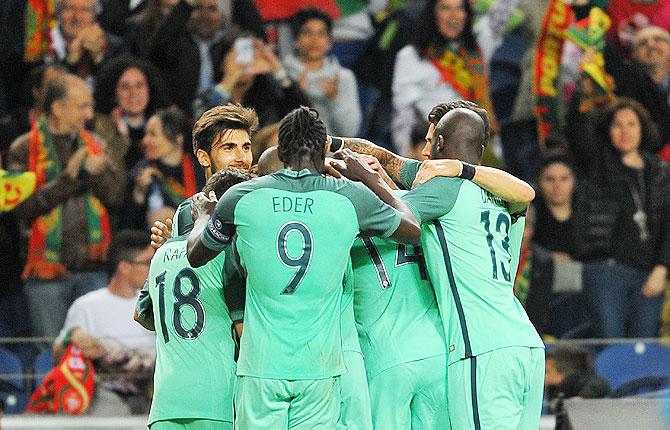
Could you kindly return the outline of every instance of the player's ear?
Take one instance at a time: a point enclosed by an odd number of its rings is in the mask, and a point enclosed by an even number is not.
[[[197,159],[199,163],[203,168],[207,168],[211,167],[211,161],[209,155],[204,150],[200,149],[198,149],[195,154]]]
[[[445,146],[445,141],[443,136],[438,134],[437,137],[436,148],[436,152],[442,152]]]

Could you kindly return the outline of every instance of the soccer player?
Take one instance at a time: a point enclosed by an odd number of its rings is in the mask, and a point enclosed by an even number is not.
[[[255,111],[237,104],[228,103],[222,106],[217,106],[205,112],[194,125],[192,139],[195,156],[205,172],[205,176],[208,180],[214,173],[232,167],[244,170],[250,170],[253,157],[251,146],[251,134],[257,129],[259,121]],[[167,219],[164,223],[157,220],[152,228],[152,246],[157,249],[167,238],[181,235],[185,231],[191,231],[193,222],[190,209],[192,201],[189,197],[178,206],[173,219]]]
[[[138,302],[135,319],[154,326],[157,334],[156,340],[157,358],[154,379],[154,394],[148,422],[149,430],[189,429],[194,430],[229,430],[233,428],[233,390],[235,374],[234,352],[235,344],[232,334],[232,321],[223,294],[223,275],[225,252],[203,266],[194,269],[189,265],[186,256],[187,235],[182,235],[169,240],[157,250],[152,260],[148,280],[149,299]],[[212,175],[202,192],[213,192],[219,197],[231,186],[251,178],[250,173],[237,169],[229,169]]]
[[[349,160],[352,177],[363,180],[367,186],[322,175],[325,155],[328,149],[325,127],[314,110],[302,106],[288,114],[281,122],[278,151],[286,169],[231,188],[219,201],[213,214],[208,214],[214,202],[193,205],[198,217],[189,239],[188,259],[195,266],[206,263],[232,242],[233,238],[247,277],[245,323],[238,362],[235,401],[236,429],[279,429],[286,428],[331,429],[336,427],[340,409],[339,377],[344,371],[340,325],[342,282],[352,243],[360,233],[390,237],[401,242],[418,243],[421,230],[404,204],[367,164],[358,159]]]
[[[450,429],[447,401],[447,354],[443,327],[434,292],[427,276],[425,263],[420,247],[411,247],[380,238],[363,237],[356,240],[351,252],[354,277],[354,312],[359,333],[359,338],[365,361],[371,401],[373,425],[375,429]]]
[[[478,108],[460,107],[448,111],[437,124],[433,138],[427,145],[431,159],[448,159],[461,164],[459,179],[436,177],[408,192],[404,199],[423,225],[422,244],[430,275],[446,325],[445,329],[449,351],[448,384],[449,411],[453,427],[461,429],[538,429],[542,403],[544,370],[544,345],[513,293],[513,279],[518,261],[525,211],[518,212],[520,204],[514,209],[506,202],[470,181],[477,173],[486,141],[486,117]],[[404,175],[409,183],[418,166],[408,165]]]

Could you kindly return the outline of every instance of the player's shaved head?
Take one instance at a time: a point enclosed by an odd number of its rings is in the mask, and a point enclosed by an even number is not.
[[[278,147],[274,146],[265,150],[261,155],[258,162],[257,167],[257,172],[258,176],[264,176],[275,172],[283,168],[284,168],[284,164],[279,158]]]
[[[435,128],[434,141],[431,152],[431,159],[458,159],[473,164],[480,164],[485,146],[486,128],[486,124],[479,113],[471,109],[458,107],[449,111],[440,119]]]

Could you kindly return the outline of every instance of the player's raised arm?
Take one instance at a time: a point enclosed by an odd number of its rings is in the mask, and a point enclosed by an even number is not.
[[[331,147],[331,151],[334,152],[345,148],[357,153],[371,155],[377,158],[377,159],[388,175],[396,182],[402,183],[401,172],[403,167],[407,161],[414,161],[396,154],[367,140],[359,138],[342,138],[328,136],[332,140]]]
[[[413,186],[425,183],[436,176],[451,177],[459,177],[470,180],[491,193],[500,197],[511,204],[528,206],[535,197],[535,191],[528,183],[502,170],[491,167],[470,164],[454,159],[425,160],[418,171]]]
[[[390,237],[399,242],[410,244],[418,244],[420,240],[421,229],[413,213],[407,206],[393,191],[384,181],[379,174],[372,169],[367,162],[349,149],[345,149],[338,152],[335,156],[344,161],[344,165],[332,161],[331,166],[348,178],[355,181],[359,181],[365,185],[381,199],[385,203],[395,209],[400,215],[400,223]]]
[[[218,255],[230,242],[235,228],[229,225],[224,226],[218,218],[214,209],[217,202],[214,192],[210,192],[210,196],[200,193],[194,195],[192,208],[194,220],[194,226],[188,238],[187,251],[189,264],[193,267],[200,267]],[[229,234],[225,234],[223,230],[231,230]]]

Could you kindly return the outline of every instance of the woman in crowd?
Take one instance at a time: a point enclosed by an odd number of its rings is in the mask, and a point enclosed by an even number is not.
[[[122,228],[145,228],[158,219],[172,218],[177,207],[184,199],[190,197],[204,186],[204,178],[193,155],[184,151],[184,144],[189,135],[185,115],[180,111],[158,110],[147,122],[145,135],[142,140],[145,157],[137,163],[130,172],[129,185],[123,219],[121,220]]]
[[[598,125],[598,135],[605,139],[601,146],[603,163],[597,170],[596,179],[604,195],[609,201],[617,203],[610,241],[609,259],[605,262],[591,264],[584,270],[584,287],[594,313],[595,322],[604,336],[609,338],[630,337],[653,337],[657,335],[663,298],[670,262],[670,171],[666,163],[639,148],[658,138],[657,131],[646,110],[634,100],[621,98],[610,107]]]
[[[282,60],[290,78],[299,83],[320,115],[330,134],[340,136],[356,136],[361,124],[361,109],[359,103],[357,80],[352,71],[340,65],[336,57],[330,54],[332,46],[332,20],[326,13],[314,8],[307,8],[299,11],[293,19],[293,31],[297,56],[288,55]]]
[[[146,120],[152,115],[155,110],[166,106],[165,93],[162,82],[148,63],[130,56],[122,56],[110,62],[97,77],[96,82],[95,98],[96,114],[94,131],[106,140],[113,158],[121,165],[125,165],[127,170],[138,162],[143,157],[140,142],[145,133]]]
[[[396,58],[393,82],[393,101],[394,113],[393,117],[394,145],[400,153],[407,154],[410,144],[410,137],[414,121],[415,109],[426,119],[434,104],[460,99],[467,99],[475,102],[488,111],[490,118],[494,118],[488,90],[488,81],[483,60],[472,30],[473,12],[468,0],[429,0],[415,25],[415,37],[413,42],[400,50]]]

